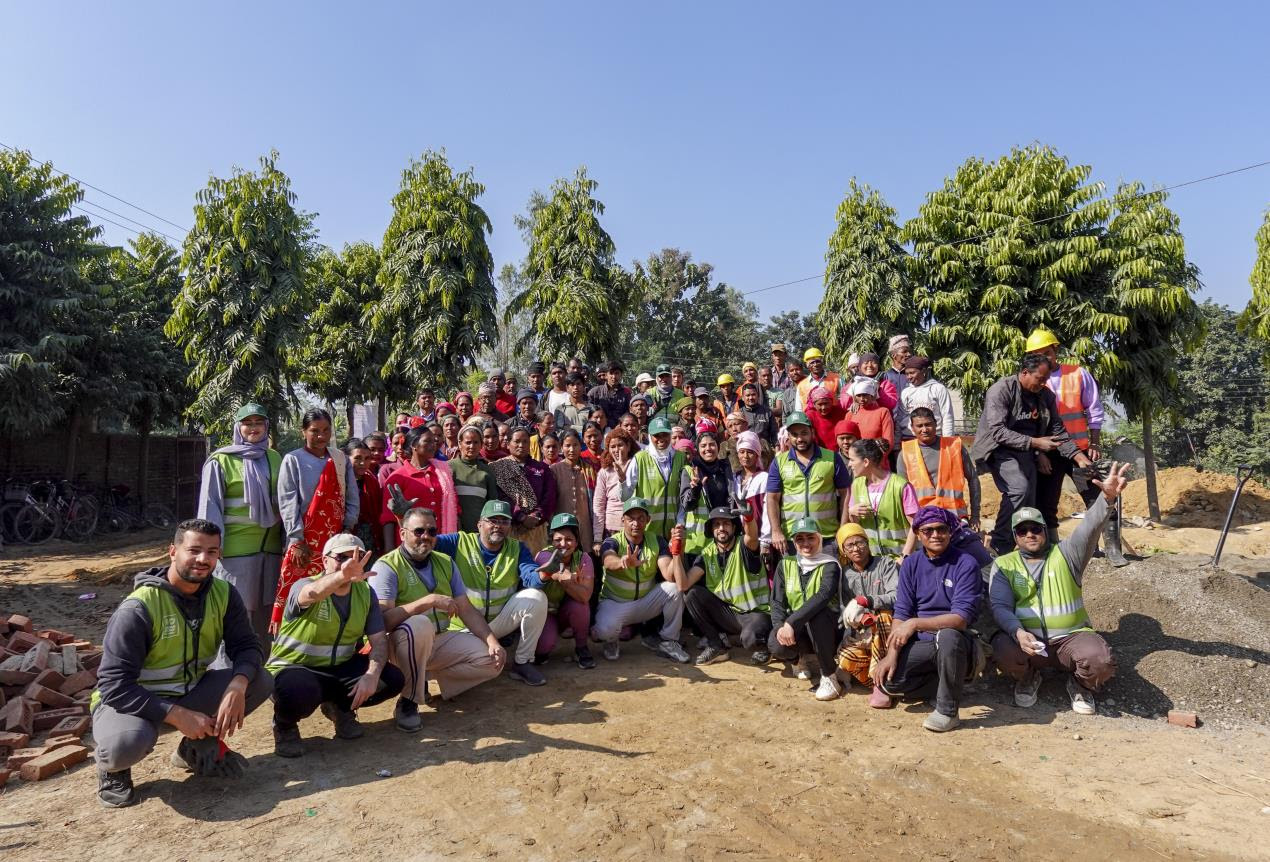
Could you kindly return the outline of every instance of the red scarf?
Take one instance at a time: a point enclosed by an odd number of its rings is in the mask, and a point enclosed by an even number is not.
[[[345,507],[336,472],[334,460],[328,457],[304,517],[304,541],[310,551],[310,565],[302,570],[294,558],[293,546],[288,548],[282,562],[277,595],[274,602],[271,619],[276,625],[281,623],[287,599],[293,584],[302,578],[320,575],[324,569],[321,553],[328,539],[342,529]]]

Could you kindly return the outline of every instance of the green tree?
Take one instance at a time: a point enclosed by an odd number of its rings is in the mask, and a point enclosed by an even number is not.
[[[524,369],[535,355],[532,318],[528,312],[523,311],[507,315],[499,329],[498,339],[482,353],[482,359],[492,366],[515,370]],[[508,263],[503,265],[498,274],[498,305],[502,308],[509,308],[513,298],[528,289],[528,281],[521,267]]]
[[[768,323],[763,325],[759,329],[761,355],[770,363],[769,347],[773,343],[784,343],[789,356],[799,358],[808,347],[821,346],[823,341],[818,329],[817,313],[808,313],[791,310],[771,316]],[[753,361],[763,364],[757,356]]]
[[[1268,209],[1263,222],[1255,237],[1256,255],[1253,269],[1250,275],[1250,282],[1252,289],[1252,297],[1241,319],[1241,329],[1249,332],[1264,342],[1270,342],[1270,209]]]
[[[825,290],[816,319],[818,330],[824,338],[823,348],[831,362],[843,367],[850,353],[868,351],[883,353],[890,335],[917,332],[919,323],[914,294],[907,272],[907,253],[899,241],[900,229],[895,220],[896,213],[875,189],[852,178],[846,195],[837,210],[837,225],[830,239],[826,257]]]
[[[528,284],[512,299],[503,320],[527,312],[533,320],[532,336],[527,334],[521,343],[526,349],[533,339],[543,360],[560,359],[576,355],[591,363],[611,355],[619,343],[619,331],[628,306],[628,283],[620,277],[614,261],[615,247],[612,239],[599,222],[605,206],[593,196],[598,184],[587,176],[585,167],[580,167],[572,180],[560,179],[553,184],[549,198],[531,198],[529,214],[518,223],[529,236],[529,249],[523,272]]]
[[[182,267],[188,275],[164,329],[181,346],[192,367],[189,382],[197,394],[188,414],[208,427],[225,428],[235,405],[251,400],[262,404],[275,419],[289,415],[295,403],[294,383],[299,375],[293,358],[300,355],[305,330],[304,323],[313,303],[305,281],[314,250],[314,215],[297,210],[289,177],[277,168],[278,154],[275,150],[261,159],[259,173],[236,168],[228,178],[210,177],[209,184],[196,195],[195,224],[184,243]]]
[[[1068,351],[1090,365],[1097,356],[1099,340],[1125,331],[1129,318],[1106,307],[1110,261],[1102,239],[1113,208],[1100,183],[1089,183],[1090,167],[1072,164],[1048,147],[1036,145],[1012,151],[991,164],[972,157],[940,189],[928,195],[917,216],[904,226],[900,239],[912,243],[911,276],[915,283],[916,306],[928,330],[918,341],[935,359],[935,375],[958,389],[968,403],[977,403],[994,379],[1013,372],[1030,330],[1041,325],[1058,334]]]
[[[418,387],[424,384],[439,386],[461,378],[483,347],[497,339],[496,291],[493,279],[493,260],[486,240],[492,225],[477,201],[485,190],[470,170],[455,174],[443,153],[428,151],[404,169],[399,190],[393,200],[393,216],[383,238],[379,280],[383,295],[371,314],[371,336],[388,348],[380,372],[389,401],[412,401]]]
[[[99,232],[86,217],[73,215],[71,207],[83,198],[80,186],[48,165],[36,163],[27,152],[0,152],[0,298],[4,312],[0,317],[0,435],[35,434],[59,422],[73,405],[67,385],[67,359],[88,340],[82,318],[99,308],[101,288],[86,276],[88,262],[101,258],[106,250],[95,242]]]

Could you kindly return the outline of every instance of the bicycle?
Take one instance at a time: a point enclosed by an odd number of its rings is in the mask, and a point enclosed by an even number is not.
[[[97,499],[66,480],[37,480],[28,485],[22,506],[12,516],[12,534],[15,541],[27,544],[40,544],[61,535],[72,541],[83,541],[94,533],[99,518]]]
[[[125,485],[115,485],[102,489],[103,504],[98,526],[100,532],[119,532],[126,529],[133,530],[149,527],[166,529],[176,524],[176,517],[170,508],[160,503],[148,503],[138,511],[136,501],[129,497],[129,487]]]

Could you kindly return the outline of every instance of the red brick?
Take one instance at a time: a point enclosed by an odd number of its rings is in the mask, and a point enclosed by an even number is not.
[[[90,716],[79,716],[75,717],[68,717],[62,720],[50,730],[50,734],[64,734],[79,737],[88,731],[91,721]]]
[[[23,698],[18,698],[6,704],[6,719],[4,725],[4,730],[27,734],[31,734],[34,729],[34,718],[36,711],[30,701]]]
[[[19,686],[24,687],[34,681],[37,675],[36,671],[8,670],[0,670],[0,684],[7,686]]]
[[[6,648],[13,652],[24,653],[39,642],[39,639],[30,633],[18,631],[12,634],[10,637]]]
[[[25,763],[42,756],[52,750],[47,746],[34,746],[13,751],[8,757],[5,762],[5,767],[11,770],[17,770]]]
[[[10,631],[21,631],[29,633],[34,629],[31,620],[25,616],[21,615],[13,615],[8,618],[7,623]]]
[[[45,629],[36,633],[38,637],[47,639],[59,646],[70,643],[76,640],[75,636],[58,630],[50,629]]]
[[[73,696],[80,692],[93,687],[97,681],[96,672],[84,670],[68,676],[58,688],[59,692],[65,695]]]
[[[82,746],[69,746],[52,751],[21,766],[20,775],[24,780],[37,781],[66,770],[70,767],[87,759],[89,752],[89,748]]]
[[[0,788],[2,788],[7,782],[12,772],[8,769],[0,768]]]
[[[102,658],[102,651],[99,649],[94,649],[79,656],[80,665],[83,669],[90,670],[96,670]]]
[[[64,646],[72,646],[79,650],[88,650],[92,649],[92,642],[85,640],[76,640]]]
[[[65,676],[53,669],[47,669],[38,674],[33,681],[34,684],[57,690],[65,681]]]
[[[50,750],[61,745],[78,743],[79,737],[68,734],[56,735],[50,734],[43,744],[46,750]]]
[[[1198,717],[1195,713],[1176,710],[1169,710],[1167,718],[1168,723],[1183,727],[1194,728],[1198,726]]]
[[[27,746],[30,738],[29,734],[4,731],[0,731],[0,746],[6,747],[10,749],[19,749]]]
[[[22,670],[40,672],[47,668],[52,645],[49,640],[39,640],[36,645],[30,648],[23,658]]]
[[[87,706],[77,705],[68,708],[47,710],[34,714],[32,721],[32,729],[41,732],[49,730],[57,725],[62,719],[73,716],[87,715]]]
[[[74,702],[72,698],[52,689],[40,685],[33,681],[26,690],[25,696],[46,706],[54,709],[72,706]]]

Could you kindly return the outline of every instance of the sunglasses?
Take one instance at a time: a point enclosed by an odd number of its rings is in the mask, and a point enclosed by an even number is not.
[[[438,529],[435,527],[418,527],[409,530],[409,532],[417,538],[426,537],[435,538],[438,534]]]
[[[1039,535],[1044,534],[1045,528],[1041,525],[1033,523],[1023,523],[1014,528],[1015,535]]]
[[[355,558],[357,554],[353,553],[347,553],[345,554],[328,554],[327,556],[341,564]]]
[[[929,536],[946,534],[950,533],[950,528],[946,525],[933,525],[935,526],[924,527],[918,530],[919,535]]]

